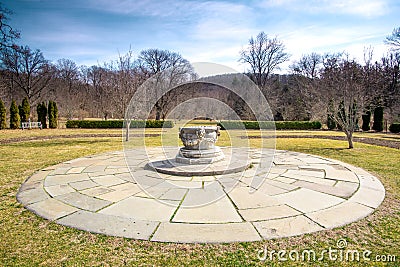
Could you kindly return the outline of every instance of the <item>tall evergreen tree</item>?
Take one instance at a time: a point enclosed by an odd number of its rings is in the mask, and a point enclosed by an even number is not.
[[[383,107],[381,106],[377,106],[374,110],[374,120],[372,129],[378,132],[379,132],[383,131]]]
[[[369,131],[370,129],[371,112],[368,109],[365,114],[362,115],[362,130],[365,131]]]
[[[47,128],[47,124],[46,120],[47,114],[47,108],[45,102],[44,102],[37,104],[37,109],[38,121],[40,121],[42,125],[42,128]]]
[[[0,130],[6,128],[6,109],[4,104],[2,100],[0,98]]]
[[[58,124],[58,110],[57,103],[55,102],[53,102],[54,108],[54,114],[55,128],[57,128]]]
[[[48,108],[47,112],[49,125],[49,128],[52,128],[53,116],[53,103],[50,99],[50,101],[48,101],[47,110]]]
[[[10,108],[10,128],[13,129],[18,129],[20,126],[20,118],[17,105],[15,101],[16,100],[12,100],[12,102]]]
[[[48,114],[49,124],[49,128],[57,128],[58,113],[58,109],[56,103],[53,101],[49,101],[48,108]]]
[[[27,97],[26,96],[23,100],[21,105],[19,109],[19,113],[21,122],[27,122],[29,121],[31,108],[30,107],[29,101]]]

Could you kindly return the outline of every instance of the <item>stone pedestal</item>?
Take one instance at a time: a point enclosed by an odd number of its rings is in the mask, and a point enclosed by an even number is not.
[[[191,164],[207,164],[219,161],[220,160],[224,159],[225,156],[219,147],[215,147],[211,149],[199,150],[190,150],[183,148],[180,149],[179,153],[176,157],[176,161],[180,163]]]

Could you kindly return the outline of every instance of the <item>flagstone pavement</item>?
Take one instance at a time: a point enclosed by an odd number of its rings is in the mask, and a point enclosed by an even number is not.
[[[16,198],[29,210],[44,218],[54,221],[59,224],[91,232],[114,236],[164,242],[195,243],[253,241],[299,235],[339,227],[364,218],[375,210],[385,198],[385,189],[378,179],[363,169],[338,161],[305,154],[287,151],[275,151],[272,165],[268,172],[263,174],[264,181],[256,191],[251,190],[254,167],[235,173],[200,176],[177,176],[159,173],[147,168],[146,164],[153,158],[158,159],[162,156],[161,149],[151,148],[146,152],[133,150],[130,155],[136,155],[133,162],[125,160],[125,153],[121,151],[107,153],[79,158],[37,171],[23,183]],[[261,159],[253,148],[252,165],[257,166]]]

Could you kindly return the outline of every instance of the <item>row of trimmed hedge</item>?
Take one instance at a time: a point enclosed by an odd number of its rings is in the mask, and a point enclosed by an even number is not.
[[[104,121],[100,120],[69,120],[65,123],[67,128],[123,128],[124,124],[124,120],[108,120]],[[172,121],[149,120],[132,120],[130,124],[130,128],[172,128],[174,125]]]
[[[400,131],[400,123],[392,123],[389,128],[389,131],[393,133],[399,133]]]
[[[243,129],[243,127],[246,129],[265,129],[288,130],[304,130],[321,129],[322,125],[319,121],[275,121],[277,122],[271,121],[260,121],[262,122],[254,121],[220,121],[218,124],[222,130],[231,129]]]

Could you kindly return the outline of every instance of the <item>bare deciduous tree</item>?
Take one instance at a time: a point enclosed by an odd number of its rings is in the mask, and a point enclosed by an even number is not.
[[[192,67],[189,62],[180,55],[180,54],[166,50],[152,49],[148,49],[140,52],[137,62],[137,64],[143,75],[152,76],[152,80],[153,86],[161,90],[154,90],[159,94],[155,97],[160,100],[157,101],[155,106],[156,110],[156,120],[164,119],[166,114],[166,105],[168,105],[169,99],[163,95],[163,89],[170,88],[193,78],[194,72]],[[172,97],[174,96],[170,95],[168,96]]]
[[[391,46],[392,50],[396,52],[396,51],[400,51],[400,27],[396,28],[394,28],[392,33],[391,35],[386,37],[385,43]]]
[[[53,90],[53,94],[52,98],[56,100],[59,106],[60,111],[60,115],[65,116],[69,119],[76,117],[78,117],[83,105],[85,97],[84,93],[81,89],[82,89],[81,83],[79,79],[80,77],[79,69],[75,62],[71,60],[67,59],[59,59],[55,65],[56,71],[56,75],[52,81],[51,86]]]
[[[294,62],[290,67],[293,72],[300,75],[307,77],[311,79],[318,77],[322,62],[322,56],[316,53],[312,53],[308,55],[303,55],[299,60]]]
[[[117,60],[110,62],[107,66],[108,69],[111,70],[111,84],[112,94],[110,100],[114,102],[116,114],[120,117],[124,117],[126,107],[129,103],[129,101],[138,87],[142,84],[144,80],[142,76],[138,74],[135,64],[133,55],[133,51],[131,49],[123,55],[119,55]]]
[[[86,92],[88,96],[85,106],[90,106],[92,110],[92,116],[101,117],[107,120],[111,114],[112,102],[110,99],[111,90],[109,86],[111,82],[110,81],[110,71],[103,67],[97,66],[95,65],[88,68],[83,68],[81,69],[84,81],[86,84]]]
[[[76,63],[69,59],[58,59],[57,62],[56,66],[57,72],[57,77],[67,82],[68,86],[68,90],[71,92],[73,84],[78,80],[79,76],[78,69],[78,65],[77,67]]]
[[[297,100],[290,106],[298,108],[293,112],[294,118],[304,118],[308,114],[308,119],[316,119],[322,115],[322,107],[326,104],[318,96],[319,92],[318,88],[318,84],[322,67],[323,58],[320,54],[312,53],[307,55],[303,55],[299,60],[294,62],[290,67],[296,82],[292,83],[290,95],[294,96]]]
[[[8,23],[9,19],[9,17],[7,17],[13,13],[11,11],[7,9],[2,7],[0,2],[0,51],[1,51],[8,48],[12,48],[15,46],[14,41],[14,40],[19,38],[20,37],[20,33],[12,28],[10,24]]]
[[[385,106],[388,110],[392,119],[399,120],[400,118],[400,104],[399,106],[400,98],[400,53],[391,53],[381,59],[381,67],[380,72],[383,85],[382,84],[383,89],[382,96]]]
[[[353,148],[353,132],[358,129],[358,120],[360,117],[366,103],[368,103],[368,96],[366,92],[364,77],[365,78],[363,67],[353,60],[346,58],[329,55],[325,57],[324,63],[325,67],[321,74],[321,88],[323,91],[323,95],[326,99],[326,107],[328,111],[328,115],[335,121],[338,126],[345,134],[347,138],[349,148]]]
[[[240,51],[240,57],[239,62],[246,63],[250,65],[251,70],[252,78],[255,83],[262,88],[266,87],[267,80],[274,70],[278,68],[280,64],[288,60],[290,56],[285,51],[285,47],[283,43],[275,37],[271,39],[264,32],[260,32],[255,39],[252,36],[249,41],[247,48]]]
[[[44,57],[40,50],[32,50],[27,46],[22,46],[20,47],[14,47],[3,51],[2,56],[2,62],[5,69],[9,71],[13,84],[23,91],[28,98],[31,105],[36,103],[47,88],[51,79],[54,74],[54,69],[48,61]]]

